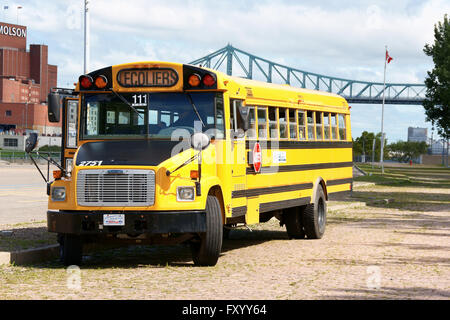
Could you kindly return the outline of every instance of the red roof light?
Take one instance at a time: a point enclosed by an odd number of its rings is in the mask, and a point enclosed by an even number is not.
[[[210,74],[206,74],[203,78],[202,80],[204,85],[209,87],[214,85],[216,83],[216,79],[211,75]]]
[[[79,79],[80,84],[83,89],[90,89],[93,85],[93,78],[88,75],[81,75]]]

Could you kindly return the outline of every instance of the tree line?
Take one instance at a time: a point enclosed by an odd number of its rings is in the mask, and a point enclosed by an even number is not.
[[[426,154],[428,146],[425,142],[416,142],[400,141],[388,144],[386,139],[383,155],[383,158],[403,162],[408,162],[418,157],[423,154]],[[372,161],[372,155],[376,163],[380,160],[381,140],[381,133],[374,134],[376,133],[364,131],[360,136],[353,140],[353,155],[356,156],[366,155],[366,161]]]

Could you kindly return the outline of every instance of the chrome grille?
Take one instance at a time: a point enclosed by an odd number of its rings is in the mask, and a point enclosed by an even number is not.
[[[155,173],[151,170],[111,170],[104,169],[100,170],[80,170],[77,175],[77,200],[79,205],[86,206],[150,206],[154,204],[155,184]]]

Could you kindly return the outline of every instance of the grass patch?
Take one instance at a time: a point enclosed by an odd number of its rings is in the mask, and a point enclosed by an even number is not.
[[[373,169],[371,165],[361,164],[357,165],[369,175],[354,178],[355,181],[371,182],[380,185],[396,186],[417,187],[442,188],[450,188],[450,169],[441,167],[385,167],[383,176],[381,172],[381,168],[374,167]]]

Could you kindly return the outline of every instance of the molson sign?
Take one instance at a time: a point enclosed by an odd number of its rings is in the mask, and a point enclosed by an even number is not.
[[[22,38],[26,38],[26,29],[24,28],[17,27],[0,24],[0,35],[4,35]]]

